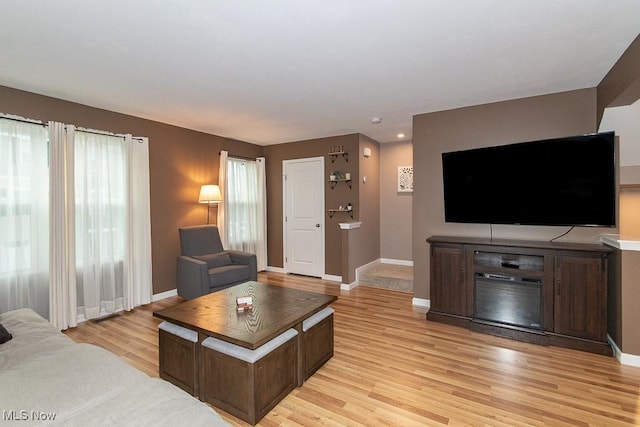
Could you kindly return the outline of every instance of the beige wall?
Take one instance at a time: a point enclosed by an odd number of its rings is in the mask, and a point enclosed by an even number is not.
[[[616,252],[616,260],[611,282],[608,291],[608,307],[610,311],[608,332],[622,353],[640,355],[640,334],[637,327],[640,320],[637,308],[640,297],[640,289],[637,285],[640,274],[640,252],[623,250]],[[620,168],[619,217],[619,230],[620,238],[624,240],[640,240],[640,166],[626,166]],[[621,152],[623,143],[640,143],[639,141],[628,138],[625,132],[628,126],[620,126],[621,132],[620,138]],[[636,163],[638,159],[621,158],[621,163],[626,160],[627,164]],[[637,126],[635,119],[631,126]]]
[[[629,105],[640,99],[640,37],[638,35],[614,65],[607,73],[598,85],[597,90],[597,99],[598,123],[607,108]]]
[[[640,186],[640,103],[640,37],[638,37],[607,74],[598,87],[599,108],[604,109],[604,116],[600,125],[600,131],[615,130],[620,139],[620,182],[621,186],[619,204],[620,234],[622,239],[640,239]],[[608,331],[622,352],[628,354],[640,355],[640,331],[637,326],[640,321],[640,313],[637,308],[640,297],[640,288],[637,283],[640,272],[640,251],[618,251],[613,284],[610,286],[609,299],[610,318]]]
[[[262,147],[135,117],[0,86],[0,112],[11,114],[44,121],[54,120],[79,126],[118,133],[128,133],[149,138],[153,280],[153,292],[158,293],[175,289],[176,259],[179,253],[178,226],[206,224],[206,205],[196,204],[201,184],[218,182],[219,151],[223,149],[235,155],[256,157],[262,154]],[[212,221],[215,222],[216,210],[212,209]]]
[[[483,224],[465,224],[445,223],[444,218],[441,154],[444,152],[596,132],[596,89],[593,88],[502,102],[414,116],[413,123],[413,148],[414,180],[417,184],[414,189],[413,214],[414,294],[416,298],[429,298],[429,270],[428,247],[425,239],[432,235],[457,235],[475,237],[490,237],[490,226]],[[493,226],[493,237],[538,240],[547,240],[567,230],[567,227]],[[612,229],[592,228],[577,228],[562,240],[569,241],[596,241],[599,234],[616,232]]]
[[[412,236],[412,211],[413,193],[402,193],[397,191],[397,172],[399,166],[413,166],[413,143],[409,142],[385,143],[380,145],[380,257],[394,260],[413,261],[411,240]]]
[[[621,311],[615,314],[620,318],[621,324],[621,330],[620,339],[615,341],[622,352],[627,354],[640,355],[640,343],[638,327],[640,324],[640,310],[638,310],[638,303],[640,300],[640,286],[638,286],[638,277],[640,277],[640,252],[636,251],[621,251],[621,288],[620,301]]]
[[[379,170],[380,158],[380,144],[364,135],[360,135],[358,155],[359,165],[359,215],[356,219],[363,223],[357,233],[359,237],[355,239],[349,258],[349,271],[353,272],[357,268],[380,258],[380,198],[379,194],[380,182]],[[363,153],[365,148],[369,148],[372,156],[364,158]],[[366,176],[366,182],[363,181]]]
[[[620,190],[620,228],[620,235],[622,239],[629,239],[640,240],[640,186],[636,187],[624,188]]]
[[[640,288],[637,281],[640,276],[640,252],[625,250],[619,252],[618,270],[619,282],[615,283],[615,288],[610,290],[615,301],[610,301],[609,305],[614,311],[610,320],[611,327],[609,331],[621,352],[629,354],[640,355],[640,333],[637,327],[640,323],[640,312],[637,307],[640,300]],[[620,190],[620,237],[625,240],[640,240],[640,186],[638,187],[627,187]]]
[[[619,138],[620,151],[621,183],[625,184],[625,169],[640,169],[640,128],[640,101],[637,101],[631,105],[609,108],[605,110],[604,115],[599,128],[599,132],[614,131]],[[636,172],[637,176],[640,177],[640,172]]]
[[[380,153],[379,143],[363,135],[359,135],[359,149],[354,155],[354,160],[359,162],[359,175],[354,179],[359,182],[358,207],[359,205],[358,215],[354,217],[355,221],[362,222],[359,228],[341,230],[342,240],[342,283],[351,285],[356,279],[356,269],[380,258],[380,205],[379,190],[380,180],[379,175]],[[365,158],[363,154],[366,147],[371,151],[371,156]]]
[[[620,167],[620,181],[619,181],[621,185],[640,185],[640,165],[638,166],[628,166]],[[638,140],[637,143],[640,144],[640,140]]]

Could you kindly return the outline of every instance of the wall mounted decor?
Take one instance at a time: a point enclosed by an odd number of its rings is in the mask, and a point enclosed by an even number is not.
[[[397,192],[413,192],[413,166],[398,166],[398,175]]]

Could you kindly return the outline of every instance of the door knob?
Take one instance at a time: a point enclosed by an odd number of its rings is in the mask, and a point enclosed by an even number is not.
[[[320,224],[318,223],[314,225],[316,226],[315,227],[319,228],[320,226]]]

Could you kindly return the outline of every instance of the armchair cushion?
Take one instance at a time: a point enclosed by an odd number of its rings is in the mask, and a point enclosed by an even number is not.
[[[243,264],[252,265],[255,261],[256,266],[251,268],[257,268],[256,255],[249,253],[241,251],[233,250],[228,250],[226,251],[229,255],[233,264]]]
[[[229,285],[240,283],[252,280],[251,268],[247,265],[230,264],[225,266],[209,269],[209,282],[212,290],[220,289]]]
[[[228,252],[221,252],[215,253],[205,255],[193,256],[193,258],[206,262],[209,269],[210,269],[227,265],[232,264],[232,259]]]

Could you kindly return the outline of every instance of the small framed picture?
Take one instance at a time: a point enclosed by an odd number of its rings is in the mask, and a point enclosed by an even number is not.
[[[398,173],[397,192],[413,192],[413,166],[398,166]]]

